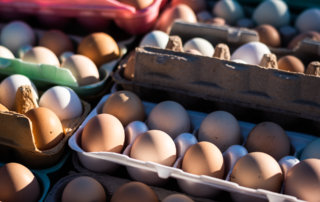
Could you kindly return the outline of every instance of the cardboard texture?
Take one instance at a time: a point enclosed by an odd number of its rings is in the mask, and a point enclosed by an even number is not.
[[[237,28],[225,26],[214,25],[202,23],[190,23],[177,20],[174,23],[171,28],[170,35],[177,35],[181,37],[183,42],[185,42],[190,39],[195,37],[199,37],[203,38],[207,40],[214,45],[221,43],[227,43],[231,49],[238,47],[243,44],[253,41],[258,41],[259,39],[257,32],[244,28]]]
[[[318,87],[320,84],[320,78],[312,75],[288,72],[276,69],[264,68],[259,66],[235,63],[235,62],[185,53],[148,47],[136,48],[135,63],[134,62],[135,75],[132,81],[125,80],[121,75],[122,68],[118,69],[113,76],[114,80],[125,89],[132,90],[141,95],[146,93],[145,89],[143,93],[140,88],[149,89],[149,96],[157,96],[158,92],[151,93],[150,91],[159,90],[167,93],[163,96],[177,94],[176,98],[184,105],[191,98],[202,99],[219,103],[233,105],[233,109],[242,107],[246,110],[241,111],[246,115],[250,115],[250,109],[259,110],[260,113],[264,113],[273,114],[266,119],[272,120],[276,119],[279,124],[286,124],[289,116],[296,122],[301,124],[306,130],[302,131],[319,135],[320,129],[318,125],[320,121],[320,98]],[[200,103],[200,100],[193,100],[192,105]],[[300,119],[305,119],[305,122],[300,122]]]
[[[86,117],[90,111],[90,105],[86,102],[82,101],[83,109],[83,114],[79,117],[73,119],[61,121],[64,128],[65,135],[61,142],[54,147],[48,150],[41,151],[36,147],[32,130],[32,124],[29,118],[22,114],[17,113],[13,111],[4,112],[0,112],[0,126],[1,130],[0,135],[0,147],[6,150],[13,151],[17,160],[33,168],[39,168],[48,167],[53,165],[58,162],[61,157],[64,153],[64,150],[67,143],[68,139],[73,133],[80,125]]]

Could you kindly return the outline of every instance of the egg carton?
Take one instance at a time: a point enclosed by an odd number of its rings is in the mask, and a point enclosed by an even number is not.
[[[274,121],[291,130],[306,132],[319,135],[320,130],[319,126],[320,118],[320,98],[317,86],[320,86],[320,80],[317,76],[305,74],[289,72],[277,69],[265,68],[260,66],[247,64],[240,64],[232,61],[222,60],[217,58],[194,55],[187,53],[149,47],[137,47],[135,53],[134,67],[135,75],[131,81],[123,77],[124,66],[126,63],[126,59],[121,63],[116,71],[113,75],[113,79],[121,88],[134,91],[143,99],[154,101],[166,99],[172,99],[179,102],[188,108],[202,111],[214,108],[224,109],[230,111],[242,120],[253,122],[268,120]]]
[[[301,10],[309,8],[318,7],[319,7],[320,3],[320,1],[318,0],[284,0],[289,6],[289,7],[297,10]],[[238,2],[244,5],[249,5],[247,4],[255,5],[255,6],[262,2],[264,0],[238,0]]]
[[[66,86],[71,88],[82,98],[89,101],[93,100],[97,97],[101,98],[106,92],[110,87],[111,73],[117,64],[120,60],[120,58],[114,60],[104,64],[99,68],[99,82],[91,84],[80,86],[78,84],[75,77],[72,74],[70,70],[66,68],[62,68],[51,65],[26,62],[18,58],[11,59],[5,58],[0,57],[0,78],[1,80],[6,77],[13,74],[21,74],[27,76],[36,86],[40,90],[45,90],[55,85],[59,85]],[[130,37],[129,39],[117,42],[120,50],[121,56],[127,53],[127,48],[135,39],[135,37]],[[79,44],[83,37],[72,35],[68,35],[74,43]],[[34,30],[38,39],[41,37],[45,31],[38,29],[34,29]],[[5,24],[0,24],[0,30],[4,25]]]
[[[129,176],[136,180],[152,185],[163,185],[171,178],[175,179],[182,190],[187,193],[195,196],[212,198],[216,197],[222,192],[228,192],[232,196],[234,200],[243,201],[255,200],[256,201],[300,201],[295,197],[260,189],[253,189],[240,186],[233,182],[202,175],[196,175],[185,172],[179,167],[183,156],[178,157],[173,167],[166,166],[151,162],[146,162],[129,157],[131,145],[126,146],[123,153],[103,152],[85,152],[80,145],[80,138],[84,127],[91,118],[102,112],[103,105],[110,95],[105,95],[93,110],[75,133],[69,140],[69,145],[71,149],[75,151],[82,166],[87,169],[93,172],[113,174],[121,165],[126,167]],[[290,131],[286,131],[290,140],[292,148],[292,155],[298,156],[299,152],[309,143],[316,138],[310,135]],[[188,114],[191,120],[191,124],[194,129],[193,133],[196,137],[196,131],[207,114],[200,112],[188,110]],[[240,121],[239,122],[243,139],[245,140],[249,133],[256,124]],[[143,104],[147,116],[156,104],[144,101]]]
[[[110,199],[117,189],[124,184],[131,182],[131,180],[119,177],[109,175],[100,173],[97,173],[91,172],[82,168],[82,170],[80,167],[80,173],[70,173],[69,175],[62,178],[52,187],[45,200],[45,201],[52,202],[56,202],[61,201],[62,194],[65,187],[68,183],[69,182],[74,179],[81,176],[88,176],[93,178],[100,182],[106,191],[107,199]],[[160,201],[161,201],[166,197],[172,194],[183,194],[180,192],[174,191],[169,189],[161,188],[163,187],[150,186],[150,187],[157,195]],[[213,202],[213,200],[208,199],[204,198],[189,196],[191,198],[195,201],[198,202]],[[75,165],[79,168],[78,162],[77,164],[73,164]]]
[[[207,40],[214,45],[219,43],[223,43],[227,44],[232,52],[241,45],[250,42],[255,41],[259,41],[259,37],[257,32],[251,29],[243,28],[239,28],[228,26],[221,26],[202,23],[193,23],[185,22],[177,20],[174,23],[170,32],[170,35],[176,35],[180,36],[183,42],[185,42],[195,37],[199,37],[203,38]],[[308,39],[304,39],[300,44],[300,45],[293,49],[268,47],[272,53],[276,54],[279,58],[286,55],[293,55],[301,59],[304,64],[307,65],[312,61],[317,61],[320,55],[320,43],[316,41]]]
[[[14,160],[20,162],[29,166],[33,168],[47,168],[54,165],[61,159],[65,153],[65,149],[67,142],[69,138],[77,129],[85,119],[89,113],[91,108],[88,102],[82,101],[83,112],[81,116],[71,119],[63,120],[62,123],[64,130],[64,137],[57,145],[50,149],[46,150],[39,150],[36,146],[33,132],[32,127],[32,123],[30,119],[23,114],[18,113],[14,111],[0,111],[0,125],[1,129],[0,134],[0,149],[3,156],[1,157],[7,157],[6,161],[10,161]]]
[[[132,34],[140,34],[149,31],[154,25],[160,10],[165,4],[167,0],[155,0],[151,5],[146,8],[141,10],[137,10],[132,6],[120,2],[115,0],[75,0],[71,2],[64,0],[57,0],[53,1],[49,0],[0,0],[0,10],[3,12],[19,13],[38,14],[55,17],[96,17],[113,20],[117,25],[119,27]]]

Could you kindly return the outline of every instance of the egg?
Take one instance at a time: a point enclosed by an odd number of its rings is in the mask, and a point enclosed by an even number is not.
[[[132,158],[144,161],[150,161],[161,164],[167,166],[173,166],[177,156],[177,153],[174,141],[172,139],[168,134],[162,131],[158,130],[150,130],[137,137],[132,145],[130,156]]]
[[[257,124],[250,132],[246,140],[245,147],[247,148],[248,152],[256,152],[254,151],[264,152],[270,155],[276,159],[277,160],[281,159],[281,158],[290,154],[290,142],[289,138],[283,128],[277,124],[272,122],[264,122]]]
[[[133,121],[144,121],[145,113],[143,105],[141,99],[134,93],[133,92],[124,90],[125,91],[118,91],[110,95],[110,96],[103,105],[102,112],[103,113],[111,114],[118,118],[123,125],[124,127],[128,124]]]
[[[212,44],[208,41],[207,40],[202,38],[196,37],[191,39],[186,42],[185,43],[183,47],[184,51],[189,51],[187,50],[193,49],[199,51],[202,55],[210,57],[212,57],[214,53],[214,48]]]
[[[14,74],[10,76],[9,76],[3,80],[0,84],[0,102],[10,110],[13,110],[14,108],[16,93],[19,87],[24,85],[28,85],[32,86],[32,91],[36,100],[38,99],[38,95],[37,90],[35,86],[29,79],[29,78],[23,75],[18,74]]]
[[[106,192],[100,182],[93,178],[88,176],[80,176],[71,180],[64,188],[62,194],[61,202],[70,202],[74,201],[81,202],[86,202],[90,201],[103,202],[107,200]]]
[[[241,144],[241,135],[240,126],[237,120],[233,115],[228,112],[224,111],[216,111],[207,115],[201,124],[198,133],[198,137],[199,141],[208,141],[214,144],[223,152],[230,146],[237,144]]]
[[[260,42],[250,42],[241,46],[235,50],[231,56],[231,60],[241,60],[245,62],[246,63],[254,65],[259,65],[261,60],[262,60],[264,54],[268,54],[271,53],[268,47],[264,44]]]
[[[59,30],[50,30],[45,32],[44,32],[39,41],[39,46],[45,47],[52,51],[56,56],[60,56],[63,52],[69,51],[73,51],[73,45],[71,40],[66,34]]]
[[[224,19],[220,17],[214,17],[209,21],[210,23],[208,24],[212,23],[210,24],[215,25],[222,26],[226,24],[226,23],[225,19]]]
[[[188,6],[184,4],[179,4],[171,7],[168,7],[160,16],[157,21],[154,29],[163,31],[164,32],[169,33],[174,22],[174,21],[179,19],[179,20],[192,23],[198,22],[195,14],[193,10]]]
[[[267,45],[267,46],[276,47],[277,47],[281,45],[281,40],[279,32],[271,25],[265,24],[263,24],[255,28],[255,31],[257,31],[259,36],[259,41]]]
[[[15,58],[13,54],[9,49],[4,46],[1,46],[0,44],[0,57],[11,59],[14,59]]]
[[[37,179],[34,175],[28,168],[21,164],[13,162],[7,163],[0,168],[0,201],[9,201],[22,202],[26,201],[35,202],[39,200],[41,191],[39,183]]]
[[[242,7],[237,1],[231,0],[219,0],[214,6],[212,11],[215,16],[221,17],[226,20],[227,24],[234,25],[237,21],[239,19],[244,17],[244,12]]]
[[[79,85],[82,86],[91,84],[99,82],[99,73],[97,68],[95,64],[87,57],[82,55],[77,54],[73,55],[72,55],[64,60],[64,62],[60,66],[70,70],[72,74],[73,75],[74,75]]]
[[[179,4],[185,4],[187,5],[196,13],[203,11],[207,10],[206,9],[206,1],[204,0],[172,0],[171,2],[171,6],[175,6]]]
[[[283,56],[280,58],[279,59],[277,63],[278,63],[278,68],[284,70],[292,72],[298,72],[303,73],[305,72],[305,68],[304,65],[300,59],[292,55],[285,55],[287,56]]]
[[[31,120],[32,124],[32,129],[34,137],[35,144],[38,149],[41,150],[47,150],[52,148],[58,144],[63,138],[64,136],[63,127],[61,122],[55,113],[49,109],[44,107],[38,107],[40,108],[35,108],[28,111],[25,115]]]
[[[0,36],[0,40],[1,44],[8,48],[11,51],[16,55],[18,54],[18,50],[23,46],[28,45],[34,45],[36,37],[34,32],[31,27],[27,24],[21,21],[12,21],[4,26],[2,29]]]
[[[172,194],[168,196],[163,199],[162,202],[193,202],[195,201],[186,195],[182,194]]]
[[[158,30],[153,30],[144,36],[139,45],[141,47],[147,46],[156,47],[160,48],[165,49],[167,44],[169,40],[169,35],[166,33],[162,31]]]
[[[252,16],[253,20],[259,25],[264,24],[269,24],[277,28],[283,26],[288,25],[290,21],[290,13],[289,9],[287,5],[284,1],[280,0],[265,0],[260,3],[254,11],[253,15]]]
[[[118,1],[132,6],[139,10],[144,9],[148,7],[152,4],[154,0],[118,0]]]
[[[183,106],[176,102],[172,101],[165,101],[158,103],[151,111],[146,122],[148,127],[151,129],[155,129],[163,131],[169,134],[173,139],[177,137],[178,135],[185,132],[189,132],[191,129],[191,123],[190,118],[187,112],[184,108]]]
[[[215,145],[209,142],[203,141],[195,144],[190,147],[189,148],[186,152],[183,158],[182,163],[182,170],[186,172],[198,175],[206,175],[222,179],[224,177],[225,171],[225,167],[222,153],[221,152]]]
[[[320,138],[318,138],[314,140],[308,144],[307,145],[303,150],[301,154],[300,159],[303,160],[311,158],[315,158],[320,159]]]
[[[69,87],[59,86],[54,86],[45,91],[42,95],[39,102],[39,106],[48,108],[55,112],[59,118],[61,120],[65,120],[75,118],[81,116],[83,112],[81,101],[77,94],[70,88]]]
[[[77,51],[78,53],[86,56],[92,60],[97,66],[98,68],[105,63],[107,63],[113,60],[118,58],[120,55],[120,51],[118,46],[115,40],[109,35],[105,33],[99,32],[95,33],[93,33],[83,38],[78,46],[78,50]]]
[[[111,198],[111,202],[158,202],[159,200],[157,194],[147,185],[143,183],[134,181],[133,182],[129,182],[124,184],[118,188]]]
[[[59,60],[55,54],[50,50],[47,48],[39,46],[35,47],[34,47],[28,51],[24,54],[23,55],[21,59],[26,62],[34,63],[39,64],[43,64],[52,65],[58,67],[60,66],[60,64]]]
[[[295,22],[295,26],[300,32],[315,31],[320,32],[320,26],[318,22],[320,21],[320,9],[318,8],[309,8],[302,12],[297,18]]]
[[[256,189],[263,189],[275,192],[280,192],[283,180],[283,176],[282,171],[279,165],[275,159],[271,156],[265,153],[261,152],[253,152],[249,153],[238,160],[235,165],[230,176],[230,181],[237,183],[241,186]]]
[[[99,114],[90,119],[84,128],[81,137],[81,146],[84,151],[89,152],[114,152],[119,153],[122,151],[125,139],[125,134],[124,129],[121,123],[117,118],[112,115],[108,114]]]
[[[296,165],[288,171],[284,185],[284,194],[292,195],[302,200],[313,202],[319,201],[320,195],[320,159],[305,159]]]
[[[296,36],[292,39],[288,45],[288,48],[291,49],[297,48],[304,39],[308,39],[318,41],[320,41],[320,33],[313,31],[309,31],[302,33]]]

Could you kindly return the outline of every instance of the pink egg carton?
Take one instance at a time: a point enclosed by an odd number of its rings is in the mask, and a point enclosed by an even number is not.
[[[121,166],[125,166],[128,172],[129,176],[135,180],[140,181],[153,186],[164,186],[170,177],[176,180],[181,190],[193,196],[202,197],[213,199],[223,192],[228,192],[233,200],[238,201],[267,201],[291,201],[295,202],[302,201],[295,197],[283,194],[260,189],[254,189],[241,186],[236,183],[225,180],[203,175],[198,175],[187,173],[181,169],[181,164],[183,156],[182,148],[186,149],[189,145],[180,146],[176,138],[175,141],[178,153],[176,161],[172,167],[161,165],[157,163],[138,160],[130,157],[130,144],[124,148],[123,153],[105,152],[85,152],[81,147],[80,142],[80,138],[84,127],[91,118],[101,113],[103,105],[110,95],[104,96],[69,140],[69,145],[75,152],[82,166],[92,172],[112,174]],[[286,131],[290,140],[292,148],[292,155],[298,157],[300,152],[305,146],[317,137],[309,135],[290,131]],[[198,128],[200,127],[202,120],[208,115],[205,113],[188,110],[188,114],[190,118],[194,136],[196,137]],[[245,140],[255,124],[239,121],[242,137]],[[143,102],[146,114],[149,114],[156,104],[149,102]],[[230,173],[232,167],[225,156],[225,163]],[[227,156],[227,151],[223,154]]]
[[[122,3],[116,0],[71,0],[73,1],[60,0],[0,0],[0,10],[5,11],[17,12],[33,14],[41,14],[68,17],[90,17],[95,16],[114,20],[117,25],[121,28],[132,34],[139,34],[144,33],[151,29],[156,21],[160,10],[168,0],[155,0],[151,5],[144,9],[136,10],[135,7]]]

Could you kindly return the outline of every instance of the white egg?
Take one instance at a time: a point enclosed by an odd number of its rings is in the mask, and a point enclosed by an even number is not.
[[[244,64],[248,64],[244,61],[239,59],[233,59],[235,60],[231,60],[234,62]]]
[[[214,48],[212,44],[208,41],[207,40],[202,38],[197,37],[189,40],[183,45],[184,51],[191,51],[189,50],[194,49],[198,51],[203,55],[205,56],[212,57],[214,53]]]
[[[14,59],[15,58],[13,54],[9,49],[5,47],[0,45],[0,57],[11,59]]]
[[[35,34],[31,27],[27,24],[21,21],[14,21],[4,26],[1,32],[0,39],[1,44],[5,46],[10,50],[16,55],[18,54],[18,51],[20,47],[27,45],[34,45],[35,41]]]
[[[219,17],[221,17],[225,19],[227,23],[228,24],[232,25],[236,23],[237,20],[244,17],[244,14],[242,6],[236,1],[232,0],[221,0],[217,2],[213,8],[213,14]]]
[[[313,31],[311,30],[315,31],[320,32],[320,9],[318,8],[310,8],[301,13],[296,20],[295,26],[300,32]]]
[[[238,60],[243,61],[246,63],[255,65],[259,65],[261,60],[262,60],[264,54],[268,54],[271,53],[268,47],[264,44],[260,42],[250,42],[241,46],[232,53],[231,60],[233,61]]]
[[[158,30],[155,30],[145,35],[141,41],[139,46],[141,47],[146,46],[158,47],[159,48],[165,49],[169,40],[169,35],[162,31]]]
[[[255,22],[259,25],[264,24],[268,24],[272,25],[277,28],[283,26],[288,25],[290,21],[290,14],[289,9],[287,5],[284,1],[280,0],[266,0],[261,3],[258,6],[255,10],[252,17]]]
[[[27,85],[31,85],[32,87],[33,93],[36,98],[37,101],[38,99],[38,95],[37,90],[35,86],[30,80],[29,78],[23,75],[15,74],[13,75],[12,75],[3,80],[0,84],[0,103],[6,106],[9,110],[13,110],[14,108],[16,93],[16,92],[20,86]]]
[[[79,117],[82,113],[82,105],[79,97],[78,96],[71,88],[62,86],[55,86],[51,88],[44,92],[40,99],[39,106],[42,107],[46,107],[50,109],[56,113],[60,120],[72,119],[73,118]]]

